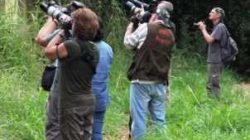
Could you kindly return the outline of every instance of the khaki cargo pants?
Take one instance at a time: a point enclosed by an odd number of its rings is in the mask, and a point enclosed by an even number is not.
[[[220,90],[220,76],[222,71],[223,65],[222,63],[215,63],[217,64],[212,63],[208,63],[208,78],[207,87],[208,95],[209,97],[213,97],[220,98],[221,95]]]

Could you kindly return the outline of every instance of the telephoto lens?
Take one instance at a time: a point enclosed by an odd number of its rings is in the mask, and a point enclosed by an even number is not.
[[[145,9],[147,9],[151,6],[149,4],[142,2],[138,0],[129,0],[132,2],[136,4],[137,6],[142,7]]]
[[[63,29],[70,29],[71,27],[71,17],[63,12],[62,9],[54,6],[49,6],[48,9],[47,13],[49,13],[47,14],[58,20]]]
[[[193,25],[195,26],[199,26],[198,22],[194,22]]]
[[[137,8],[135,5],[136,4],[131,3],[133,2],[127,1],[125,4],[130,10],[132,13],[136,7]]]
[[[63,7],[59,5],[54,1],[53,0],[49,0],[48,3],[42,2],[40,5],[40,7],[42,10],[43,11],[58,21],[63,29],[71,29],[72,24],[71,22],[72,18],[70,16],[71,13],[76,10],[80,8],[82,8],[86,6],[82,3],[77,1],[74,1],[69,4],[65,7]]]
[[[76,10],[80,8],[82,8],[86,7],[84,4],[78,1],[74,1],[72,2],[66,6],[67,10],[67,11],[69,14]]]

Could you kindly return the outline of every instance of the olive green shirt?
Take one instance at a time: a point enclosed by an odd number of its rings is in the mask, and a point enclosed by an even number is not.
[[[98,60],[98,52],[95,46],[89,42],[85,41],[80,41],[81,43],[77,42],[76,39],[72,39],[64,42],[64,46],[65,46],[68,53],[67,57],[59,60],[59,75],[60,73],[59,87],[61,95],[60,106],[64,108],[68,108],[82,106],[91,105],[95,104],[95,98],[93,94],[91,92],[91,81],[94,74],[95,68],[97,64]],[[86,58],[86,56],[91,59],[91,63]],[[90,63],[95,66],[93,70],[93,68]]]

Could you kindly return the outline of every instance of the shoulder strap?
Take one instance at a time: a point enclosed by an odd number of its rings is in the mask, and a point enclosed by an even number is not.
[[[226,31],[227,36],[230,37],[231,35],[227,28],[225,24],[224,23],[224,27]]]

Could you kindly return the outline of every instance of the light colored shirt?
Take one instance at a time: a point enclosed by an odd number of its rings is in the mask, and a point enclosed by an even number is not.
[[[124,36],[124,44],[126,48],[131,49],[136,49],[134,48],[140,49],[146,39],[146,38],[148,34],[148,23],[142,23],[144,24],[140,24],[138,28],[132,33]],[[154,23],[163,24],[165,23],[161,20],[157,20],[155,21],[154,22]]]
[[[125,47],[129,49],[133,49],[135,48],[140,49],[144,42],[148,33],[148,28],[147,23],[142,23],[144,24],[139,25],[139,27],[132,33],[128,35],[125,35],[124,38],[124,43]]]

